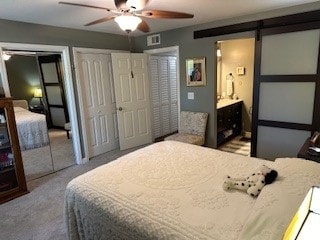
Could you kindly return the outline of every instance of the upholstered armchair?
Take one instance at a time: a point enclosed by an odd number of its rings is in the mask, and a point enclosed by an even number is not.
[[[180,127],[178,133],[169,136],[164,139],[167,140],[172,140],[177,141],[184,142],[197,145],[203,145],[205,141],[205,136],[208,114],[208,113],[197,112],[181,111],[180,116]]]

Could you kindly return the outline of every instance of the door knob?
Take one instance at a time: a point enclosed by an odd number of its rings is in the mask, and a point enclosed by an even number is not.
[[[123,109],[124,108],[121,107],[117,108],[117,110],[122,111]]]

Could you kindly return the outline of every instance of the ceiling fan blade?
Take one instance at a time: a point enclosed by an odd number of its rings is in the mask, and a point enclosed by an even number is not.
[[[87,7],[92,8],[105,10],[110,11],[110,9],[108,8],[103,7],[95,6],[84,4],[72,3],[60,1],[59,4],[71,5],[74,6]]]
[[[146,33],[150,31],[150,29],[147,23],[147,22],[142,19],[142,22],[138,25],[137,29],[139,29],[141,31]]]
[[[108,21],[113,19],[117,16],[107,16],[109,17],[105,17],[94,21],[87,24],[85,24],[85,26],[89,26],[100,23]]]
[[[128,8],[126,4],[127,0],[114,0],[115,5],[117,9],[127,9]]]
[[[193,18],[194,16],[195,15],[186,13],[178,12],[168,11],[158,10],[144,10],[146,11],[142,11],[141,14],[143,17],[152,18]]]

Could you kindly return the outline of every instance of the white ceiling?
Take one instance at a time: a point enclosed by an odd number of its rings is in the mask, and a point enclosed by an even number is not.
[[[144,10],[152,10],[152,9],[184,12],[194,14],[194,19],[146,19],[152,32],[157,32],[219,20],[224,19],[258,13],[276,9],[314,2],[319,2],[319,0],[150,0]],[[88,27],[83,25],[103,17],[114,15],[104,10],[58,4],[59,0],[1,0],[0,7],[0,18],[3,19],[63,27],[93,31],[120,34],[124,34],[113,20]],[[63,0],[69,2],[93,5],[115,9],[114,0]],[[137,30],[134,34],[135,36],[144,34]]]

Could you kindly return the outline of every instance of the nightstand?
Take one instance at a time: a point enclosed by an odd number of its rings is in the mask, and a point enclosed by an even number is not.
[[[307,138],[305,142],[301,148],[297,156],[299,158],[303,158],[309,160],[313,160],[311,161],[319,162],[320,164],[320,156],[315,156],[308,153],[308,150],[310,146],[310,138]]]
[[[30,106],[29,109],[31,112],[42,114],[45,114],[44,107],[45,106]]]

